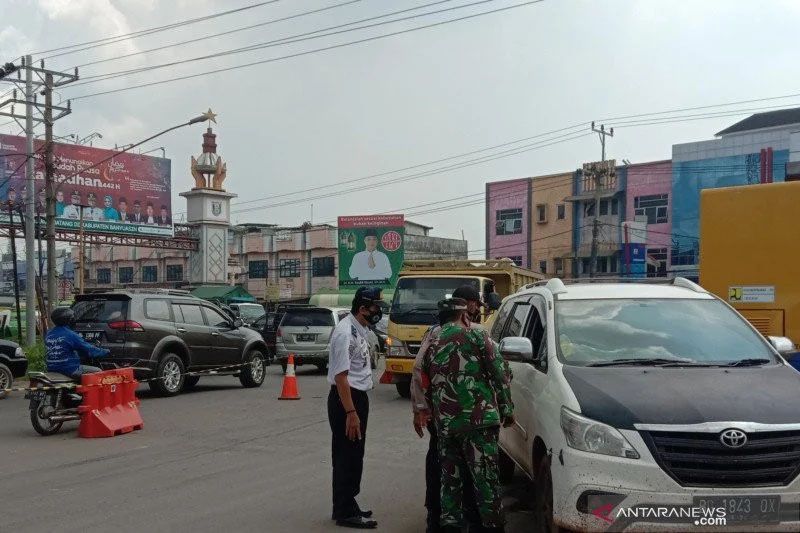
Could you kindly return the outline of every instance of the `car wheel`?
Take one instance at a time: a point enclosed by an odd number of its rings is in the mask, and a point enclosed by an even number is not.
[[[512,482],[514,475],[516,466],[512,459],[500,448],[498,456],[498,461],[499,479],[502,485],[507,485]]]
[[[6,397],[8,393],[4,389],[8,389],[12,387],[13,381],[13,375],[10,369],[5,364],[0,364],[0,400]]]
[[[411,385],[410,381],[402,381],[397,383],[396,384],[396,389],[399,395],[404,398],[410,398],[410,385]]]
[[[200,379],[200,376],[186,376],[184,381],[184,385],[183,390],[189,390],[194,388],[198,383]]]
[[[250,364],[245,365],[240,372],[239,379],[242,385],[247,388],[251,388],[260,387],[264,381],[266,372],[266,361],[262,352],[258,350],[252,350],[248,353],[246,361]]]
[[[185,368],[182,360],[176,354],[168,353],[161,357],[155,373],[154,380],[149,382],[150,389],[157,394],[164,396],[173,396],[177,395],[182,391],[185,381]]]
[[[541,462],[534,481],[534,523],[538,526],[534,529],[543,533],[560,533],[565,531],[554,523],[553,492],[550,457],[545,457]]]

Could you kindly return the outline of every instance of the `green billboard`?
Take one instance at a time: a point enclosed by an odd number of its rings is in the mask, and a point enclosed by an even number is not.
[[[338,243],[339,289],[355,288],[362,286],[377,286],[383,288],[394,287],[404,259],[404,215],[365,215],[338,217]]]

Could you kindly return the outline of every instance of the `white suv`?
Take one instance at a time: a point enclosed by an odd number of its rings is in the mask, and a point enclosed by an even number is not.
[[[677,278],[665,284],[605,282],[565,284],[557,278],[531,285],[505,299],[490,332],[513,370],[512,395],[516,410],[516,424],[501,431],[501,478],[511,478],[516,463],[534,482],[534,509],[539,531],[577,530],[612,531],[693,530],[699,526],[726,526],[726,530],[800,530],[800,375],[778,355],[786,339],[765,339],[731,307],[689,280]]]

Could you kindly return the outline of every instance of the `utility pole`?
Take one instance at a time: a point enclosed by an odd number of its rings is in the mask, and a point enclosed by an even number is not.
[[[26,305],[26,343],[29,347],[34,344],[36,339],[36,304],[35,281],[36,277],[35,254],[35,204],[34,145],[33,104],[36,98],[33,85],[33,73],[30,68],[26,68],[25,83],[26,115],[25,123],[26,137],[26,194],[24,199],[26,207],[25,212],[25,241],[26,275],[25,297]],[[32,64],[32,56],[28,55],[24,57],[26,67]]]
[[[21,323],[20,299],[19,294],[19,279],[17,267],[16,237],[14,225],[14,219],[13,214],[15,207],[12,202],[8,201],[9,217],[9,234],[13,267],[13,284],[15,299],[17,322],[17,337],[18,341],[22,341]]]
[[[606,163],[606,136],[613,137],[614,133],[613,127],[608,132],[602,124],[598,130],[593,120],[591,124],[591,130],[599,135],[601,143],[601,161],[600,165],[593,165],[592,174],[594,185],[594,212],[592,234],[590,269],[590,277],[595,277],[597,270],[598,241],[599,233],[599,222],[598,218],[599,214],[601,188],[603,185],[603,176],[610,176]]]
[[[52,73],[45,73],[45,108],[44,113],[45,135],[45,227],[47,255],[47,262],[46,319],[49,320],[54,304],[58,300],[57,291],[55,236],[55,193],[53,185],[54,170],[53,139],[52,95],[53,83],[53,77]]]
[[[78,80],[78,72],[77,67],[73,74],[46,69],[43,60],[37,68],[32,61],[32,57],[29,55],[22,58],[20,67],[7,62],[0,71],[0,82],[7,82],[15,84],[23,90],[25,99],[18,99],[16,89],[11,97],[0,102],[0,116],[12,117],[26,132],[27,138],[26,193],[25,228],[27,269],[27,275],[31,276],[30,269],[34,264],[33,260],[35,245],[35,167],[33,143],[33,129],[35,124],[45,123],[46,129],[48,154],[45,165],[46,177],[46,199],[50,197],[50,205],[46,210],[47,228],[48,282],[47,309],[40,310],[49,317],[49,311],[57,297],[55,262],[55,205],[52,184],[54,180],[54,167],[52,153],[52,127],[54,122],[71,113],[71,106],[69,100],[66,106],[52,105],[52,93],[53,89]],[[35,284],[30,283],[31,277],[26,287],[27,323],[27,342],[35,342]],[[15,104],[25,105],[25,115],[15,112]],[[36,93],[42,88],[41,94],[45,97],[45,104],[37,102]],[[16,80],[8,76],[16,70],[17,74]],[[21,78],[21,70],[25,70],[25,78]],[[34,289],[32,294],[28,287],[32,285]],[[24,127],[19,121],[25,120]]]

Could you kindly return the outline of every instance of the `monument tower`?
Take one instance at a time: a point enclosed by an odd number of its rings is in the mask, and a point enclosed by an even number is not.
[[[202,153],[197,158],[191,157],[191,173],[195,181],[195,186],[189,191],[180,193],[187,201],[187,224],[192,226],[192,234],[198,241],[198,251],[190,253],[188,279],[192,285],[209,284],[228,284],[228,260],[227,235],[230,224],[230,200],[238,195],[225,191],[223,185],[227,170],[226,165],[221,156],[217,154],[216,137],[210,125],[214,115],[209,111],[210,120],[208,129],[203,135]]]

